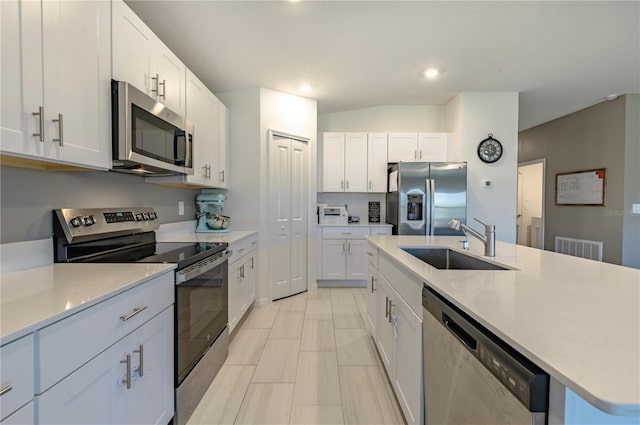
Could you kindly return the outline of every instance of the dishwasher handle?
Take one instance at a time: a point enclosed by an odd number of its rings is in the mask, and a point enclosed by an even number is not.
[[[444,312],[442,312],[442,322],[447,329],[453,334],[472,351],[476,351],[477,347],[477,340],[474,338],[467,332],[448,315]]]

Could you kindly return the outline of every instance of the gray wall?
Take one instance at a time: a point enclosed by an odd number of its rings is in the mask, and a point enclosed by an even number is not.
[[[631,213],[633,204],[640,204],[640,94],[626,95],[626,117],[625,121],[626,127],[625,166],[623,233],[623,253],[622,264],[640,269],[640,215]]]
[[[196,214],[195,203],[196,190],[168,187],[145,183],[142,177],[102,171],[77,172],[47,171],[25,169],[2,166],[0,170],[0,243],[6,243],[47,238],[51,236],[52,228],[52,210],[57,208],[118,207],[148,206],[157,209],[160,223],[164,223],[193,220]],[[185,201],[185,215],[178,216],[178,201]]]
[[[566,116],[532,128],[519,133],[519,142],[518,163],[546,157],[545,194],[545,248],[553,251],[555,244],[555,236],[561,236],[600,241],[604,242],[603,261],[621,265],[622,254],[623,216],[615,213],[624,209],[625,161],[625,118],[626,100],[624,95],[613,101],[603,102]],[[555,204],[555,179],[556,173],[568,172],[606,167],[605,182],[605,206],[559,206]]]

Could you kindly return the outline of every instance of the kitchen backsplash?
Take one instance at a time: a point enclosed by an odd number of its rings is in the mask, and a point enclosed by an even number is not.
[[[317,204],[327,204],[330,206],[343,206],[347,204],[349,215],[360,217],[360,222],[366,224],[368,221],[368,202],[373,201],[380,202],[380,211],[381,223],[385,223],[385,194],[375,193],[317,193]]]
[[[118,207],[148,206],[156,209],[161,224],[195,219],[196,210],[195,203],[196,190],[162,186],[146,183],[142,177],[102,171],[81,172],[45,171],[0,166],[0,212],[1,216],[0,243],[6,243],[42,239],[51,237],[52,229],[52,210],[57,208]],[[178,201],[184,201],[184,215],[178,215]]]

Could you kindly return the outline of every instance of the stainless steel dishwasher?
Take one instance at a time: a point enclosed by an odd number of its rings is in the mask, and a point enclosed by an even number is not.
[[[423,340],[425,425],[454,425],[471,424],[475,425],[526,424],[542,425],[547,423],[549,384],[549,375],[518,353],[432,289],[425,286],[423,290]]]

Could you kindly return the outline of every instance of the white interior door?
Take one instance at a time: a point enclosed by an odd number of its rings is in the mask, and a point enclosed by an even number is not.
[[[291,147],[291,140],[274,135],[271,143],[269,161],[269,203],[270,207],[269,244],[269,280],[273,299],[278,299],[291,294],[291,181],[291,165],[292,160]]]
[[[306,143],[291,139],[291,255],[291,294],[297,293],[307,290],[307,208],[308,198],[307,181],[308,147]]]

